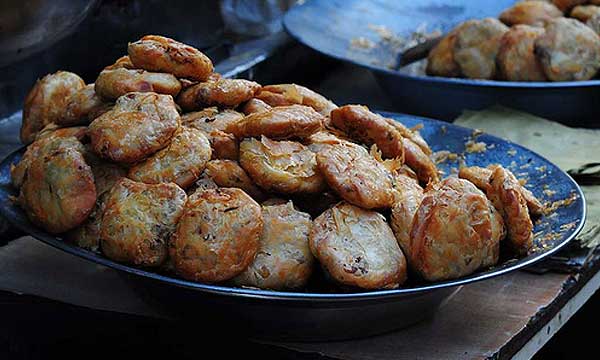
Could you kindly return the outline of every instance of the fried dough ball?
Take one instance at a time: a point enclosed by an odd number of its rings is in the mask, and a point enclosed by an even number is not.
[[[593,15],[590,19],[587,20],[586,25],[592,29],[595,33],[600,35],[600,14],[595,14],[597,15]]]
[[[319,261],[323,268],[332,279],[341,284],[366,289],[386,289],[395,288],[404,283],[407,277],[406,260],[395,239],[392,231],[382,215],[376,212],[370,211],[342,202],[327,210],[314,220],[309,242],[312,253]]]
[[[53,234],[65,232],[83,223],[95,205],[96,199],[96,189],[92,172],[83,157],[84,147],[74,136],[64,138],[53,138],[43,143],[29,165],[19,195],[18,202],[32,222]]]
[[[388,208],[393,205],[392,178],[388,170],[376,160],[361,146],[347,142],[324,146],[316,155],[318,169],[325,179],[328,185],[342,198],[348,202],[366,209],[381,208]]]
[[[297,142],[289,141],[274,141],[262,136],[260,141],[253,138],[244,139],[240,145],[240,164],[253,180],[262,188],[271,192],[291,194],[300,193],[317,193],[324,190],[326,186],[324,179],[317,170],[316,155],[305,146]]]
[[[536,26],[544,26],[549,19],[561,17],[563,16],[563,12],[557,8],[554,4],[544,1],[527,1],[523,2],[520,2],[502,12],[499,17],[500,21],[509,26],[521,24]]]
[[[96,118],[112,108],[112,104],[105,102],[101,97],[97,95],[94,89],[95,85],[93,84],[89,84],[82,89],[67,98],[65,113],[56,119],[56,124],[63,126],[86,125],[88,124]]]
[[[17,189],[21,187],[28,168],[33,160],[40,156],[39,151],[48,141],[58,138],[63,138],[74,137],[79,140],[82,140],[87,134],[87,127],[81,127],[57,128],[55,124],[49,124],[40,131],[37,135],[35,141],[28,146],[21,159],[18,164],[10,166],[11,181],[12,185]]]
[[[246,115],[250,115],[249,114],[261,112],[269,110],[272,108],[271,106],[262,100],[254,98],[253,98],[249,100],[241,107],[241,111]]]
[[[100,228],[100,246],[103,253],[111,259],[120,262],[147,267],[155,267],[160,265],[166,260],[168,253],[168,246],[167,242],[171,234],[175,229],[178,220],[182,214],[187,198],[185,192],[174,183],[148,184],[136,182],[126,178],[122,178],[115,184],[107,195],[105,206]]]
[[[291,201],[279,203],[266,203],[261,206],[264,225],[257,254],[251,264],[239,275],[233,279],[234,284],[242,286],[251,286],[266,289],[273,289],[277,290],[301,288],[306,284],[313,270],[314,258],[309,247],[309,234],[312,227],[312,222],[309,215],[295,209]]]
[[[437,168],[435,164],[427,154],[415,143],[409,139],[404,139],[403,142],[404,147],[405,163],[416,173],[418,180],[424,184],[427,184],[431,182],[435,182],[439,180],[439,176]]]
[[[239,156],[239,148],[238,141],[234,135],[224,131],[235,123],[243,119],[244,115],[236,111],[228,109],[220,111],[215,107],[211,107],[200,111],[185,114],[181,116],[182,125],[203,131],[208,137],[213,150],[212,159],[224,159],[237,160]]]
[[[260,85],[255,82],[243,79],[231,79],[218,77],[217,79],[199,83],[184,89],[177,98],[177,102],[184,110],[189,111],[198,110],[210,106],[216,106],[228,108],[234,108],[243,103],[253,98],[256,93],[260,90]]]
[[[433,76],[452,77],[460,77],[462,74],[459,66],[454,57],[454,49],[457,37],[457,33],[466,25],[463,23],[456,27],[445,36],[429,51],[427,62],[426,73]]]
[[[547,80],[540,61],[536,56],[534,50],[535,42],[540,36],[544,34],[544,29],[525,25],[518,25],[513,27],[502,37],[500,47],[497,58],[497,64],[501,78],[510,81],[545,81]]]
[[[240,189],[234,188],[220,188],[196,192],[187,204],[170,243],[170,253],[176,272],[181,276],[190,280],[211,283],[229,280],[244,271],[253,260],[259,249],[259,241],[263,228],[263,221],[260,207],[253,199]]]
[[[488,18],[481,20],[470,20],[464,23],[464,24],[457,33],[454,48],[454,58],[464,76],[468,78],[479,79],[493,79],[496,75],[496,57],[500,44],[500,39],[509,28],[498,20],[493,18]]]
[[[573,81],[588,80],[596,75],[600,66],[600,38],[594,31],[577,20],[564,18],[552,20],[547,26],[545,33],[535,41],[535,52],[547,77],[552,81]]]
[[[93,151],[100,156],[117,162],[130,163],[140,161],[169,144],[171,138],[180,125],[180,117],[171,96],[152,93],[130,93],[119,98],[113,109],[94,120],[89,127],[89,134]]]
[[[265,136],[274,139],[305,138],[322,129],[326,118],[309,107],[301,105],[291,105],[275,107],[270,110],[258,113],[248,115],[243,119],[229,127],[227,131],[232,133],[239,138]]]
[[[409,253],[411,249],[410,233],[414,217],[423,198],[424,191],[420,186],[417,180],[403,174],[395,174],[394,179],[395,200],[391,212],[390,224],[396,238],[403,252],[410,259]]]
[[[294,84],[278,84],[276,85],[271,85],[263,86],[257,94],[256,98],[271,106],[283,106],[297,104],[303,105],[311,107],[322,115],[325,116],[329,116],[332,110],[338,108],[335,104],[323,96],[305,87]]]
[[[130,168],[128,177],[136,181],[152,184],[167,182],[171,182],[175,183],[184,189],[193,184],[201,174],[211,157],[211,149],[210,144],[206,136],[200,131],[193,128],[180,127],[171,140],[170,144],[157,152],[142,162]]]
[[[358,105],[346,105],[336,109],[331,112],[331,124],[346,133],[350,137],[369,146],[375,143],[381,151],[383,156],[387,158],[397,158],[404,159],[404,148],[401,134],[381,116],[370,111],[366,106]]]
[[[199,81],[206,81],[213,71],[213,65],[210,59],[200,51],[193,47],[163,36],[153,35],[146,35],[139,40],[128,44],[128,53],[131,61],[136,67],[151,71],[164,72],[172,74],[179,78],[187,78]]]
[[[94,89],[97,94],[105,99],[114,100],[130,92],[152,92],[170,95],[174,97],[181,91],[181,84],[177,78],[171,74],[150,72],[139,69],[130,69],[123,67],[118,67],[114,69],[105,69],[101,71],[96,80]]]
[[[102,215],[104,212],[106,201],[106,196],[111,189],[119,180],[127,175],[127,171],[117,164],[106,162],[97,157],[90,151],[86,149],[84,156],[92,171],[96,188],[97,196],[96,205],[84,223],[66,233],[65,236],[67,240],[82,248],[96,252],[99,252],[100,241],[99,243]]]
[[[470,274],[479,269],[497,264],[499,256],[499,243],[505,234],[502,218],[485,194],[468,181],[456,178],[447,178],[427,189],[413,220],[410,235],[410,250],[406,252],[409,264],[424,278],[429,281],[436,281],[456,278]]]
[[[417,144],[426,155],[431,155],[432,151],[427,142],[423,138],[420,134],[418,130],[409,129],[404,125],[398,121],[390,118],[385,118],[386,121],[400,133],[403,138],[410,139],[413,143]]]
[[[578,5],[580,5],[584,4],[588,2],[588,0],[552,0],[553,3],[557,8],[566,13],[569,10]]]
[[[236,161],[228,160],[211,160],[206,164],[205,174],[211,179],[220,187],[237,188],[241,189],[258,202],[265,200],[267,195],[257,186],[253,182],[246,172]]]
[[[584,23],[588,21],[592,17],[597,14],[600,14],[600,6],[592,5],[578,5],[573,8],[570,13],[570,17],[577,19]]]
[[[493,170],[490,180],[487,195],[499,212],[501,213],[507,228],[507,239],[510,249],[519,255],[526,255],[533,246],[533,225],[528,211],[527,204],[522,194],[522,188],[518,181],[513,174],[500,166]]]
[[[45,126],[51,123],[55,123],[58,119],[64,115],[69,97],[85,87],[84,81],[77,75],[73,73],[64,71],[60,71],[44,76],[42,79],[38,80],[25,99],[23,109],[23,118],[20,133],[21,141],[25,144],[31,143],[35,138],[37,133]]]
[[[482,190],[487,192],[490,181],[493,171],[498,165],[493,165],[488,168],[478,167],[479,166],[464,167],[459,170],[459,177],[469,181]],[[534,196],[532,192],[525,187],[519,184],[519,190],[522,196],[525,200],[530,213],[534,215],[543,215],[545,212],[545,206]],[[508,172],[511,171],[504,169]],[[514,177],[514,174],[510,174]]]

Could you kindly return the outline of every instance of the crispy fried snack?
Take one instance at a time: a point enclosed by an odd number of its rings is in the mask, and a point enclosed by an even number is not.
[[[487,195],[497,209],[502,215],[508,231],[507,237],[509,248],[519,255],[526,255],[533,246],[533,225],[528,210],[526,201],[522,194],[522,187],[512,173],[500,166],[496,166],[492,173],[487,191]]]
[[[527,25],[518,25],[513,27],[502,37],[500,47],[497,58],[497,63],[499,70],[500,77],[510,81],[546,81],[547,79],[542,67],[541,63],[534,53],[535,41],[546,32],[543,28],[532,27]]]
[[[403,143],[404,147],[405,161],[406,165],[415,172],[420,182],[424,184],[439,181],[439,174],[436,166],[429,156],[424,153],[421,147],[420,147],[410,139],[404,139]]]
[[[212,160],[207,163],[205,171],[205,175],[211,179],[220,187],[237,188],[241,189],[258,202],[260,202],[266,199],[265,193],[257,186],[253,182],[246,172],[236,161],[228,160]]]
[[[400,122],[389,118],[385,118],[385,120],[401,134],[403,138],[409,139],[414,143],[418,145],[424,153],[428,156],[432,154],[432,151],[426,141],[423,139],[418,130],[409,129]]]
[[[309,234],[312,227],[312,222],[309,215],[295,209],[291,201],[276,204],[263,204],[261,208],[264,223],[258,253],[250,265],[239,275],[233,279],[234,284],[244,286],[251,286],[266,289],[273,289],[277,290],[301,288],[306,284],[313,270],[314,258],[309,247]]]
[[[509,26],[517,25],[521,24],[535,26],[544,26],[547,21],[551,19],[561,17],[563,16],[563,12],[550,2],[544,1],[525,1],[523,2],[519,2],[502,12],[499,17],[500,21]]]
[[[136,67],[151,71],[164,72],[172,74],[179,78],[187,78],[199,81],[206,81],[213,71],[213,65],[210,59],[200,51],[193,47],[163,36],[153,35],[146,35],[139,40],[128,45],[128,53],[131,61]]]
[[[35,138],[38,132],[45,126],[56,121],[65,114],[67,105],[68,98],[85,87],[84,81],[77,75],[71,72],[59,71],[55,73],[47,75],[37,82],[27,95],[24,102],[22,125],[20,131],[20,137],[22,142],[26,144],[31,143]]]
[[[129,178],[141,182],[152,184],[173,182],[185,189],[194,183],[198,178],[204,169],[211,156],[211,149],[209,141],[203,132],[192,128],[180,127],[171,140],[170,144],[157,152],[142,162],[135,165],[129,171]]]
[[[418,181],[402,173],[394,174],[394,185],[395,195],[394,206],[392,206],[390,224],[396,238],[404,254],[410,259],[411,243],[410,234],[414,217],[424,196],[423,188],[420,187]]]
[[[151,72],[139,69],[130,69],[123,67],[118,67],[113,69],[106,68],[101,72],[96,80],[94,88],[96,93],[103,98],[110,100],[114,100],[130,92],[152,92],[170,95],[174,97],[181,91],[181,84],[177,78],[171,74]]]
[[[94,120],[89,127],[89,134],[93,151],[101,157],[123,163],[132,163],[143,160],[150,155],[168,145],[172,137],[180,124],[180,117],[171,96],[152,93],[130,93],[119,98],[113,109]]]
[[[272,107],[262,100],[254,98],[253,98],[249,100],[245,103],[245,104],[241,106],[241,111],[246,115],[266,111],[271,109]]]
[[[182,115],[182,125],[189,127],[195,128],[204,132],[208,137],[213,150],[212,159],[224,159],[237,160],[239,156],[239,146],[238,141],[234,135],[224,131],[235,123],[243,119],[244,115],[236,111],[228,109],[220,111],[215,107],[211,107],[203,110]]]
[[[259,249],[259,241],[263,228],[263,221],[260,207],[253,199],[240,189],[234,188],[220,188],[209,190],[201,190],[193,195],[186,205],[184,212],[170,241],[170,254],[177,274],[189,280],[211,283],[229,280],[244,271],[253,260]]]
[[[105,101],[95,93],[94,84],[89,84],[82,89],[68,97],[64,114],[56,118],[56,124],[63,126],[86,125],[99,116],[111,109],[113,105]]]
[[[316,155],[318,168],[328,184],[340,197],[349,202],[366,209],[381,208],[390,208],[393,204],[392,181],[391,173],[380,163],[376,160],[361,146],[347,142],[343,142],[324,146]]]
[[[552,0],[553,4],[562,11],[566,13],[575,6],[584,4],[588,2],[588,0]]]
[[[297,142],[289,141],[274,141],[263,136],[260,141],[253,138],[244,139],[240,145],[240,164],[257,184],[262,188],[271,192],[291,194],[304,193],[317,193],[324,190],[326,186],[324,179],[317,170],[316,155],[305,146]]]
[[[499,242],[505,235],[502,218],[485,194],[468,181],[455,178],[448,178],[428,188],[414,217],[410,233],[410,249],[405,253],[412,268],[428,281],[436,281],[456,278],[470,274],[479,269],[497,264],[499,256]]]
[[[349,204],[342,202],[322,214],[314,220],[309,243],[312,253],[319,261],[322,267],[332,279],[341,284],[366,289],[384,289],[395,288],[402,284],[407,278],[406,260],[395,239],[392,231],[382,215],[376,212],[365,210]]]
[[[268,85],[262,87],[256,96],[256,98],[271,106],[284,106],[298,104],[311,107],[322,115],[325,116],[329,116],[332,110],[338,108],[335,104],[323,96],[305,87],[294,84],[279,84],[275,85]]]
[[[588,80],[596,75],[600,67],[600,38],[593,30],[577,20],[564,18],[552,20],[546,27],[546,32],[535,40],[535,52],[548,79],[552,81],[573,81]]]
[[[251,114],[226,129],[227,131],[232,133],[239,138],[265,136],[274,139],[305,138],[322,129],[325,118],[310,107],[300,105],[285,106],[275,107],[268,111]]]
[[[100,244],[102,252],[108,257],[116,261],[131,264],[147,267],[155,267],[160,265],[166,260],[168,253],[167,241],[174,230],[183,210],[187,198],[185,192],[174,183],[150,184],[145,184],[122,178],[115,184],[107,195],[105,206],[100,227]]]
[[[454,59],[460,68],[462,75],[468,78],[481,79],[494,79],[496,75],[496,58],[500,44],[500,40],[508,28],[498,20],[493,18],[487,18],[482,20],[470,20],[465,22],[456,35],[456,41],[454,45]]]
[[[429,51],[426,70],[426,74],[434,76],[451,77],[461,77],[461,70],[454,56],[454,49],[456,42],[458,32],[462,30],[466,25],[462,23],[451,31],[436,45]]]
[[[177,98],[177,102],[184,110],[189,111],[199,110],[211,106],[216,106],[228,108],[234,108],[243,103],[253,98],[256,93],[260,90],[260,85],[255,82],[243,79],[232,79],[217,77],[208,81],[199,83],[184,89]]]
[[[570,17],[577,19],[585,23],[596,14],[600,14],[600,6],[594,5],[578,5],[573,8],[570,13]]]
[[[358,105],[346,105],[336,109],[331,112],[331,124],[344,132],[351,138],[368,145],[376,144],[381,151],[383,156],[387,158],[397,158],[404,159],[404,149],[402,137],[399,131],[380,115],[371,112],[366,106]]]
[[[28,167],[22,185],[18,200],[19,205],[23,208],[29,219],[35,224],[54,234],[67,231],[83,223],[95,205],[96,199],[96,190],[93,175],[83,156],[84,149],[82,144],[74,137],[56,137],[44,142],[37,150]]]

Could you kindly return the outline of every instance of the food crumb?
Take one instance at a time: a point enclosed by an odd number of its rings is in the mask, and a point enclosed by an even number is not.
[[[546,172],[547,168],[546,166],[539,166],[541,167],[536,167],[535,169],[540,172]]]
[[[486,150],[486,143],[482,142],[476,142],[472,140],[465,142],[466,149],[464,150],[468,153],[478,153],[485,152]]]
[[[515,156],[517,152],[515,149],[511,149],[507,151],[507,154],[510,156]]]
[[[550,197],[556,194],[556,191],[548,189],[544,189],[543,192],[546,196]]]
[[[352,38],[350,46],[351,45],[352,48],[359,49],[363,49],[368,50],[373,48],[377,45],[374,42],[366,38],[362,37]]]

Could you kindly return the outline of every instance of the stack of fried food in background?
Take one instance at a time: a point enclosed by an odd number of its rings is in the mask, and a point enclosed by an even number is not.
[[[88,250],[100,252],[114,261],[176,274],[193,281],[286,290],[305,287],[318,262],[333,283],[343,287],[368,289],[395,288],[406,282],[409,267],[415,276],[431,281],[460,277],[498,263],[501,242],[517,256],[528,254],[533,244],[531,215],[543,214],[543,206],[502,166],[461,169],[460,176],[441,180],[429,146],[419,133],[358,105],[339,106],[307,88],[293,84],[263,86],[248,80],[223,78],[213,71],[212,61],[196,49],[164,37],[151,35],[129,44],[128,54],[103,70],[94,84],[87,85],[75,74],[62,71],[41,78],[26,98],[21,137],[28,147],[19,163],[12,167],[12,182],[20,190],[17,201],[33,223]]]
[[[499,15],[499,19],[491,18],[467,21],[459,25],[449,32],[429,53],[427,71],[429,75],[448,77],[461,77],[477,79],[493,79],[511,81],[579,81],[588,80],[596,76],[600,66],[600,0],[526,0],[517,3]]]

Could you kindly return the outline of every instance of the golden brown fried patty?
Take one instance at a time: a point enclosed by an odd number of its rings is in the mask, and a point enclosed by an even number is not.
[[[370,289],[393,288],[397,287],[405,281],[407,276],[405,258],[397,243],[392,231],[382,215],[375,212],[362,209],[346,203],[339,203],[316,218],[310,235],[310,248],[313,254],[319,261],[324,270],[337,282],[344,285]]]
[[[458,77],[462,75],[460,68],[454,57],[454,49],[457,37],[457,33],[465,26],[464,23],[455,28],[442,38],[440,42],[431,49],[428,55],[426,73],[433,76],[452,77]]]
[[[520,2],[507,9],[500,14],[499,19],[508,26],[522,24],[534,26],[544,26],[547,21],[553,18],[563,17],[563,12],[550,2],[544,1],[523,1],[525,2]]]
[[[575,6],[584,4],[588,2],[588,0],[552,0],[553,4],[562,11],[566,13]]]
[[[318,168],[329,186],[343,199],[353,204],[367,209],[380,208],[388,208],[393,205],[392,182],[390,173],[382,164],[377,161],[361,146],[346,142],[337,144],[325,145],[316,155]]]
[[[315,154],[305,146],[297,142],[289,141],[273,141],[263,136],[260,141],[253,138],[244,139],[240,145],[240,164],[257,184],[262,188],[271,192],[291,194],[296,193],[316,193],[322,191],[326,186],[325,181],[318,171]]]
[[[351,138],[368,145],[376,144],[384,157],[389,158],[397,158],[404,159],[404,149],[400,132],[381,116],[370,111],[366,106],[358,105],[346,105],[331,111],[331,124],[346,133]]]
[[[30,143],[34,140],[36,135],[42,128],[48,124],[56,122],[58,118],[62,117],[66,110],[68,98],[85,87],[84,81],[77,75],[71,72],[59,71],[53,74],[50,74],[37,81],[26,97],[24,103],[22,125],[20,131],[20,137],[22,142],[26,144]]]
[[[251,264],[239,275],[232,280],[236,285],[251,286],[266,289],[296,289],[304,286],[312,273],[314,263],[314,259],[309,247],[309,234],[312,227],[312,222],[309,215],[295,209],[291,201],[281,203],[269,204],[262,204],[263,229],[257,254]]]
[[[251,99],[260,90],[260,85],[255,82],[243,79],[237,79],[220,78],[199,83],[184,89],[177,98],[177,102],[184,110],[189,111],[197,110],[205,108],[209,106],[216,106],[230,108],[234,108],[243,103]]]
[[[195,128],[204,132],[207,136],[210,142],[213,151],[212,156],[213,159],[224,159],[237,160],[239,153],[239,146],[238,141],[234,135],[224,131],[235,123],[243,119],[244,115],[236,111],[228,109],[220,111],[215,107],[211,107],[203,110],[184,114],[181,119],[184,126]]]
[[[518,25],[513,27],[502,37],[500,47],[497,58],[497,64],[499,69],[500,77],[506,80],[513,81],[545,81],[547,80],[540,61],[536,56],[534,50],[536,40],[544,34],[545,29],[524,25]]]
[[[577,20],[564,18],[552,20],[547,26],[545,33],[538,38],[535,43],[535,52],[548,79],[552,81],[575,81],[588,80],[596,75],[600,66],[600,38],[594,31]]]
[[[241,107],[241,111],[246,115],[266,111],[271,109],[272,107],[263,101],[259,99],[254,98],[249,100],[242,106]]]
[[[255,200],[259,202],[265,200],[266,196],[264,192],[256,185],[254,183],[243,168],[235,161],[229,160],[212,160],[207,163],[205,171],[205,175],[214,181],[219,187],[236,188],[241,189],[249,195]]]
[[[97,94],[103,98],[110,100],[114,100],[130,92],[152,92],[170,95],[174,97],[181,91],[181,85],[178,79],[171,74],[150,72],[139,69],[131,69],[120,67],[113,69],[103,69],[96,80],[94,89]]]
[[[267,111],[247,115],[245,118],[229,127],[227,131],[232,133],[239,138],[265,136],[274,139],[305,138],[322,129],[325,118],[313,109],[309,107],[301,105],[292,105],[275,107]]]
[[[62,126],[84,125],[88,124],[96,118],[112,108],[112,104],[105,101],[95,93],[94,84],[90,84],[68,97],[66,104],[65,113],[60,116],[56,119],[56,123]]]
[[[129,178],[141,182],[153,184],[167,182],[171,182],[175,183],[184,189],[192,185],[201,174],[211,157],[211,149],[210,144],[206,136],[200,131],[192,128],[180,127],[171,140],[170,144],[157,152],[142,162],[132,167],[129,171]]]
[[[128,45],[128,53],[131,61],[136,67],[151,71],[164,72],[172,74],[179,78],[187,78],[199,81],[203,81],[207,79],[213,71],[213,65],[210,59],[204,54],[195,48],[166,37],[155,35],[146,35],[139,40]]]
[[[113,109],[94,120],[89,127],[89,134],[93,151],[100,156],[117,162],[130,163],[140,161],[169,144],[171,138],[180,125],[180,118],[171,96],[152,93],[130,93],[119,98]]]
[[[278,84],[276,85],[268,85],[262,87],[256,96],[256,98],[271,106],[283,106],[297,104],[309,106],[324,116],[328,116],[332,110],[338,108],[335,104],[323,96],[305,87],[294,84]]]
[[[107,195],[105,206],[100,228],[100,245],[103,253],[108,257],[116,261],[142,266],[151,267],[159,266],[166,260],[168,253],[168,246],[167,242],[171,234],[175,229],[177,222],[183,211],[186,200],[186,193],[174,183],[148,184],[136,182],[126,178],[122,178],[115,184]]]
[[[403,141],[405,158],[406,165],[415,172],[420,182],[424,184],[427,184],[431,182],[435,182],[439,180],[439,176],[437,168],[435,164],[427,154],[415,143],[409,139],[404,139]]]
[[[96,199],[96,189],[92,171],[83,158],[84,147],[74,136],[65,138],[53,138],[43,143],[32,160],[27,169],[22,185],[18,202],[32,222],[53,234],[65,232],[83,223],[95,205]]]
[[[395,174],[394,179],[395,200],[392,208],[390,225],[399,244],[404,254],[410,259],[409,253],[411,249],[411,245],[410,234],[414,217],[422,200],[424,191],[419,185],[418,181],[404,174]]]
[[[577,19],[584,23],[586,22],[595,15],[600,13],[600,6],[592,5],[578,5],[573,8],[570,13],[570,17]]]
[[[472,273],[478,269],[496,264],[499,256],[499,243],[505,234],[502,218],[485,194],[468,181],[455,178],[447,178],[428,189],[415,215],[410,234],[410,249],[407,253],[409,265],[428,281],[434,281],[457,278]]]
[[[190,280],[211,283],[228,280],[243,272],[253,260],[259,248],[259,240],[263,227],[263,223],[260,206],[249,196],[241,190],[236,188],[220,188],[196,192],[187,204],[170,243],[170,253],[176,272],[181,276]]]

